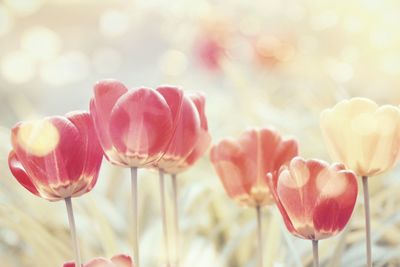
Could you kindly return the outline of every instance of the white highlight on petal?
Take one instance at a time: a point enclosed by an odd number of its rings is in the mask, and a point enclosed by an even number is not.
[[[358,134],[359,135],[368,135],[372,134],[376,131],[377,127],[377,121],[373,118],[372,114],[366,113],[362,113],[355,117],[351,122],[351,130]]]
[[[25,122],[21,124],[18,130],[18,134],[17,138],[18,142],[23,149],[27,152],[33,155],[41,157],[45,156],[55,149],[58,144],[60,139],[60,135],[58,129],[50,121],[46,120],[40,120],[34,121]]]
[[[345,173],[334,170],[328,168],[324,168],[318,175],[316,179],[316,186],[320,193],[322,195],[329,198],[333,198],[338,196],[345,192],[347,183],[347,181]]]
[[[280,173],[279,182],[281,182],[286,186],[294,189],[303,187],[308,181],[310,178],[310,174],[305,162],[304,162],[300,160],[295,160],[291,162],[290,171],[286,169],[284,170]]]

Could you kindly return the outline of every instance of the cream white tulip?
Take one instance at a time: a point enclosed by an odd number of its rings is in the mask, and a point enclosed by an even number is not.
[[[396,163],[399,157],[400,149],[400,108],[395,106],[387,105],[379,106],[374,102],[365,98],[353,98],[349,100],[344,100],[335,105],[333,108],[324,110],[321,114],[320,123],[324,139],[327,145],[329,153],[333,160],[344,163],[346,167],[353,170],[360,176],[373,176],[391,169]]]

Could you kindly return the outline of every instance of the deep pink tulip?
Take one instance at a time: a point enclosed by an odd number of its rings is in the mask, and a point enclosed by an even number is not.
[[[131,258],[130,257],[126,255],[120,254],[121,255],[116,255],[111,258],[110,260],[105,258],[100,257],[91,260],[85,264],[84,263],[83,267],[134,267],[134,265]],[[73,262],[68,262],[63,265],[63,267],[75,267],[75,263]]]
[[[285,223],[289,231],[296,236],[305,239],[318,240],[330,237],[340,232],[346,225],[350,218],[354,208],[358,192],[358,188],[355,174],[351,171],[345,169],[344,165],[338,163],[330,165],[324,161],[316,160],[305,160],[299,157],[292,159],[289,165],[282,168],[279,175],[274,178],[270,175],[269,180],[275,201],[283,217]]]
[[[47,200],[54,201],[71,197],[76,197],[90,191],[96,183],[102,159],[103,154],[97,138],[91,118],[88,112],[73,112],[64,116],[59,116],[47,117],[41,120],[21,122],[13,127],[11,140],[13,148],[9,155],[8,163],[12,173],[19,183],[32,193]]]

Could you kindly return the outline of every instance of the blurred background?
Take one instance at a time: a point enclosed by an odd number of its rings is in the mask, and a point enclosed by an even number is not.
[[[207,95],[207,112],[213,143],[225,136],[237,137],[247,127],[273,126],[282,133],[296,136],[303,156],[329,160],[319,131],[319,114],[322,109],[333,106],[337,101],[354,96],[368,97],[381,104],[400,105],[400,2],[393,0],[318,1],[306,0],[255,0],[251,1],[189,0],[164,1],[160,0],[79,1],[71,0],[0,0],[0,267],[56,267],[73,258],[64,202],[51,203],[35,197],[24,189],[12,178],[7,165],[7,158],[10,147],[10,128],[18,121],[49,115],[62,114],[78,109],[87,109],[93,85],[98,79],[109,78],[119,79],[129,87],[155,87],[161,84],[174,84],[188,90],[203,90]],[[180,198],[179,203],[182,237],[182,267],[256,267],[255,211],[239,206],[226,195],[206,155],[196,166],[179,176]],[[129,170],[114,167],[104,160],[97,187],[91,193],[74,200],[82,253],[85,260],[101,255],[109,257],[117,253],[131,251]],[[373,251],[376,266],[400,266],[400,173],[399,167],[390,173],[371,179]],[[156,172],[140,171],[141,250],[144,267],[162,266],[164,260],[158,180]],[[311,266],[311,245],[307,241],[295,239],[287,233],[275,208],[265,208],[263,214],[265,267]],[[346,231],[338,237],[320,242],[322,267],[365,266],[363,204],[359,197],[358,205]]]

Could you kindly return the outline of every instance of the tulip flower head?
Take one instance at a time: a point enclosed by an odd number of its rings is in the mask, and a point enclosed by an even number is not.
[[[174,134],[168,147],[163,155],[155,165],[167,173],[176,174],[182,172],[194,164],[204,153],[207,149],[211,141],[211,137],[208,131],[208,125],[205,113],[205,96],[199,93],[194,93],[184,97],[181,106],[174,114],[175,119],[174,122],[175,127]]]
[[[227,138],[212,147],[211,152],[211,160],[217,173],[219,176],[228,195],[242,204],[254,207],[269,204],[273,202],[271,194],[267,184],[266,173],[274,176],[278,174],[279,169],[298,154],[298,149],[297,142],[292,139],[283,140],[281,136],[276,132],[267,128],[261,129],[252,129],[244,132],[238,140]]]
[[[116,255],[111,258],[110,260],[105,258],[101,258],[101,257],[90,260],[90,261],[83,265],[83,267],[134,267],[132,260],[129,256],[121,254],[120,255]],[[68,262],[63,265],[63,267],[75,267],[75,263],[73,262]]]
[[[90,106],[91,113],[98,136],[106,157],[111,163],[126,167],[142,167],[153,163],[159,159],[169,144],[174,132],[174,115],[173,111],[178,109],[183,100],[183,92],[176,88],[168,88],[164,87],[156,90],[145,88],[141,88],[129,91],[122,83],[114,80],[103,80],[96,84],[94,90],[94,96],[91,101]]]
[[[61,116],[47,117],[41,120],[21,122],[16,125],[12,130],[12,135],[11,139],[13,148],[9,155],[8,163],[12,173],[19,183],[32,193],[47,200],[54,201],[71,197],[76,197],[90,191],[96,183],[102,159],[103,154],[96,135],[89,113],[85,112],[72,112],[63,117]]]
[[[303,239],[318,240],[330,237],[340,232],[346,225],[350,218],[354,208],[358,191],[356,176],[352,171],[346,170],[344,165],[338,163],[330,165],[328,163],[318,160],[305,160],[299,157],[296,157],[291,160],[289,165],[282,167],[278,176],[274,177],[268,174],[269,184],[271,189],[276,203],[281,213],[287,228],[292,234]]]
[[[353,99],[341,101],[331,109],[324,110],[321,114],[320,122],[323,135],[328,148],[329,153],[333,160],[342,162],[349,168],[353,170],[360,176],[372,176],[377,175],[390,169],[394,166],[398,159],[400,154],[400,108],[395,106],[385,105],[380,107],[374,102],[368,99],[362,98],[353,98]]]

